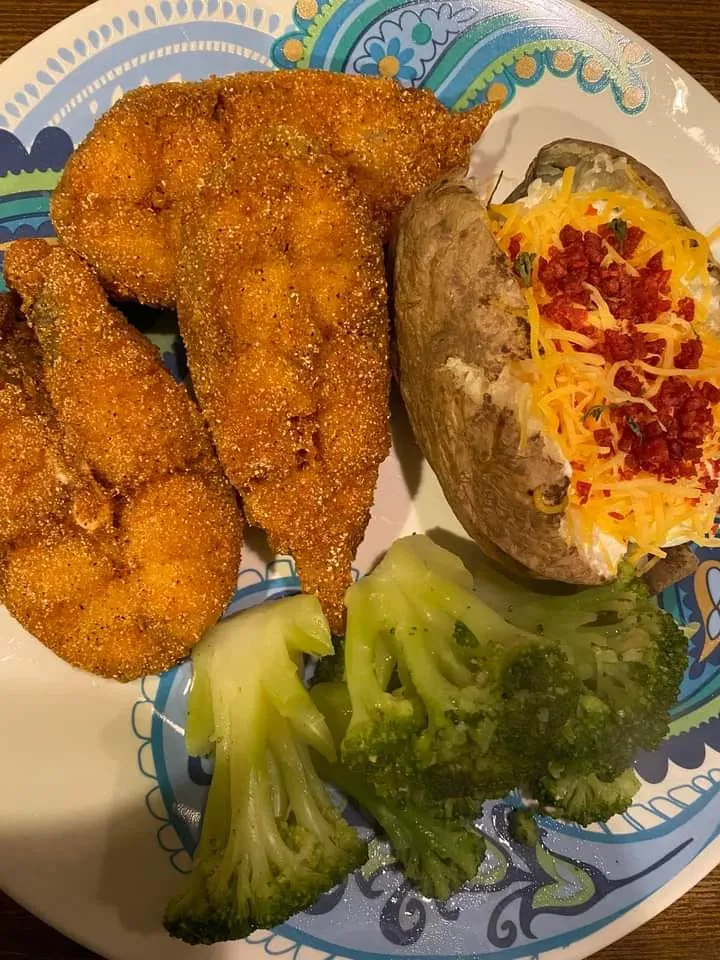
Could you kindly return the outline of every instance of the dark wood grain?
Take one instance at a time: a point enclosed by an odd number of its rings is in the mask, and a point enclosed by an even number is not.
[[[720,99],[720,19],[717,0],[595,0],[595,7],[622,22],[674,59]],[[597,955],[597,960],[711,960],[720,956],[720,914],[720,871],[720,867],[692,891],[650,923]],[[94,960],[95,955],[59,935],[23,910],[0,892],[0,960]],[[83,0],[0,0],[0,61],[52,25],[87,5]]]

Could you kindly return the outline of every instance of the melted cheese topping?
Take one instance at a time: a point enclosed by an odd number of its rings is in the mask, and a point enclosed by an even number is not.
[[[716,288],[708,270],[709,238],[679,224],[671,213],[653,206],[643,190],[628,194],[598,187],[573,194],[574,168],[567,168],[559,182],[541,189],[535,183],[528,199],[490,207],[491,223],[499,246],[507,251],[511,238],[521,233],[523,250],[536,254],[531,286],[524,291],[527,302],[531,359],[513,363],[511,374],[531,388],[531,410],[541,418],[544,433],[554,439],[572,469],[566,527],[570,536],[586,546],[611,540],[628,547],[638,559],[642,554],[663,555],[663,546],[686,539],[707,544],[717,509],[717,497],[706,493],[696,479],[666,482],[642,473],[626,480],[620,477],[625,455],[599,446],[593,431],[610,428],[617,444],[619,430],[604,411],[609,403],[642,403],[653,411],[652,401],[667,376],[720,382],[720,342],[706,321],[717,308]],[[632,275],[653,256],[661,251],[664,269],[672,271],[668,298],[675,303],[689,295],[695,302],[695,323],[691,325],[672,311],[637,328],[667,343],[658,368],[639,362],[636,367],[658,377],[642,398],[632,397],[613,384],[618,370],[633,363],[610,363],[598,354],[581,352],[594,344],[586,335],[568,331],[542,316],[540,306],[549,300],[536,275],[539,256],[548,257],[551,245],[560,246],[559,231],[564,224],[593,232],[615,216],[645,231],[637,250],[627,262],[611,248],[605,260],[622,263]],[[692,335],[703,340],[703,356],[699,370],[678,370],[672,363],[680,343]],[[622,327],[597,289],[587,286],[593,303],[587,322],[602,330]],[[716,429],[706,440],[702,454],[707,461],[720,457],[720,414],[716,411]],[[617,566],[617,555],[606,557],[611,569]],[[587,414],[594,407],[603,409],[597,416]]]

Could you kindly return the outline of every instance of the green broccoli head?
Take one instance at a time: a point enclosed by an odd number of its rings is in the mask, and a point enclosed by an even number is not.
[[[585,688],[579,701],[577,715],[568,721],[560,739],[556,762],[578,764],[610,781],[631,765],[639,749],[654,750],[668,732],[670,710],[677,697],[678,689],[687,664],[687,641],[682,631],[670,615],[659,607],[642,581],[623,578],[610,584],[580,591],[569,597],[550,597],[534,602],[534,610],[516,604],[509,615],[517,624],[540,616],[546,634],[555,638]]]
[[[518,627],[537,630],[561,650],[580,684],[574,709],[554,738],[551,750],[543,754],[546,774],[535,775],[523,783],[528,792],[554,807],[557,815],[583,823],[601,821],[627,808],[639,783],[629,770],[639,749],[654,750],[668,731],[670,715],[687,663],[687,640],[673,618],[660,608],[642,580],[631,578],[627,572],[614,582],[564,595],[547,595],[493,579],[494,606]]]
[[[606,821],[616,814],[626,812],[640,786],[640,782],[632,769],[627,769],[609,781],[600,778],[594,773],[577,775],[570,771],[556,778],[547,775],[537,787],[538,798],[545,810],[553,815],[585,826],[593,822]]]
[[[491,748],[502,706],[499,690],[507,649],[522,641],[523,633],[499,617],[472,592],[472,577],[459,560],[424,537],[418,536],[396,541],[374,572],[347,591],[346,676],[353,711],[342,749],[343,763],[368,776],[381,795],[392,796],[401,791],[418,803],[483,792],[488,796],[514,786],[500,775]]]
[[[319,774],[351,798],[374,819],[387,839],[407,879],[424,895],[443,901],[474,878],[485,855],[485,841],[473,822],[480,810],[477,801],[445,801],[445,807],[425,803],[421,805],[401,794],[390,797],[382,797],[366,777],[339,763],[330,763],[323,757],[316,757]],[[312,689],[312,698],[325,717],[337,743],[341,743],[352,713],[348,688],[341,683],[322,683]]]
[[[422,536],[398,540],[375,571],[349,592],[346,673],[353,713],[342,749],[343,760],[356,771],[365,773],[381,796],[398,796],[437,810],[444,803],[499,796],[518,786],[531,797],[545,778],[596,776],[601,783],[611,783],[631,766],[638,749],[654,749],[668,730],[669,716],[686,664],[686,638],[671,616],[660,609],[642,581],[625,576],[613,583],[588,589],[550,593],[522,586],[496,572],[488,571],[479,593],[459,560]],[[582,814],[598,820],[611,807],[598,796],[598,808]]]
[[[485,840],[470,819],[448,819],[433,815],[427,811],[413,806],[405,809],[395,806],[389,810],[386,802],[382,808],[376,803],[374,815],[388,838],[406,877],[423,895],[442,901],[447,899],[476,877],[486,852]]]
[[[558,745],[557,762],[579,761],[605,779],[612,779],[630,765],[638,749],[654,750],[668,731],[670,709],[675,701],[687,662],[687,639],[672,617],[659,607],[645,584],[626,569],[617,581],[560,595],[524,588],[489,570],[482,593],[495,610],[519,628],[540,634],[560,647],[584,688],[576,717],[569,719]]]
[[[582,685],[568,661],[566,654],[556,643],[539,637],[508,652],[500,686],[503,705],[502,715],[497,727],[493,750],[494,755],[503,759],[509,769],[505,777],[517,787],[534,781],[547,767],[549,751],[553,750],[563,730],[572,724],[576,716]]]
[[[331,731],[303,685],[297,665],[302,653],[321,655],[332,651],[328,629],[316,598],[304,596],[276,601],[225,621],[208,635],[193,654],[194,682],[190,696],[187,737],[190,749],[213,746],[215,765],[188,889],[168,905],[164,923],[170,934],[193,944],[243,938],[257,928],[271,928],[312,903],[317,897],[366,861],[367,847],[335,808],[314,766],[310,750],[332,762],[336,756]]]

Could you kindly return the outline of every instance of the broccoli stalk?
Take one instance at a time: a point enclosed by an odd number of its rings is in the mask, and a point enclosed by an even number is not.
[[[411,803],[380,797],[368,780],[340,764],[328,762],[325,757],[318,756],[314,758],[319,775],[350,797],[375,820],[386,837],[407,879],[424,895],[435,899],[444,900],[475,878],[485,854],[485,842],[470,817],[442,817],[428,808],[419,808]],[[347,687],[339,682],[326,682],[314,687],[311,694],[314,701],[325,717],[337,745],[342,742],[352,712]]]
[[[307,906],[366,860],[367,847],[337,811],[316,771],[309,748],[328,762],[336,761],[334,742],[326,723],[304,687],[297,666],[302,653],[320,656],[333,651],[328,629],[316,598],[301,596],[276,601],[224,621],[207,636],[193,653],[194,679],[190,697],[186,739],[190,754],[214,753],[215,766],[188,888],[168,905],[164,923],[170,934],[192,944],[243,938],[257,928],[271,928]]]

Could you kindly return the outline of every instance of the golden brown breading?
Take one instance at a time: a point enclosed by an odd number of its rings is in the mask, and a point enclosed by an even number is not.
[[[61,447],[61,437],[52,416],[50,402],[42,378],[42,358],[38,342],[29,327],[17,317],[11,296],[3,295],[0,299],[0,544],[36,530],[46,517],[64,515],[68,505],[67,486],[63,479],[68,473]]]
[[[241,536],[237,510],[225,483],[215,475],[187,473],[159,479],[121,499],[116,506],[117,527],[88,533],[70,520],[43,525],[38,536],[24,539],[9,547],[0,574],[0,595],[14,617],[48,647],[68,662],[91,672],[123,681],[145,674],[162,672],[186,657],[199,638],[218,619],[235,586]]]
[[[0,330],[0,565],[0,595],[12,614],[51,649],[74,665],[121,681],[168,668],[183,657],[221,614],[235,587],[242,536],[242,519],[234,493],[223,476],[199,414],[186,393],[163,368],[157,350],[108,304],[90,268],[69,251],[37,241],[20,241],[10,247],[6,257],[7,280],[20,295],[32,330],[11,317]],[[12,497],[24,485],[30,491],[18,509]]]
[[[198,410],[189,400],[185,390],[161,367],[157,349],[116,310],[112,309],[92,272],[71,251],[39,242],[14,243],[7,252],[5,270],[9,285],[21,295],[24,309],[43,350],[46,388],[68,438],[100,481],[111,487],[137,484],[168,472],[185,469],[198,460],[212,458],[212,447]]]
[[[225,472],[243,496],[248,519],[266,530],[274,550],[294,556],[304,589],[318,594],[334,631],[343,630],[343,595],[351,580],[351,565],[369,518],[380,463],[388,453],[388,320],[381,237],[364,199],[338,162],[318,154],[305,140],[290,136],[280,144],[271,138],[263,144],[263,164],[241,151],[210,179],[187,214],[178,270],[178,313],[196,393],[211,428]]]
[[[345,163],[355,184],[364,192],[383,231],[408,200],[443,171],[465,160],[469,146],[479,138],[493,114],[493,106],[483,105],[464,113],[449,113],[429,91],[404,89],[392,80],[315,71],[281,71],[269,73],[254,72],[196,83],[176,83],[140,88],[127,94],[98,123],[70,161],[53,197],[52,218],[60,238],[92,263],[106,286],[119,296],[154,305],[174,305],[174,268],[182,209],[206,174],[219,162],[223,151],[241,150],[263,162],[261,147],[254,141],[275,126],[312,138],[321,150]]]

